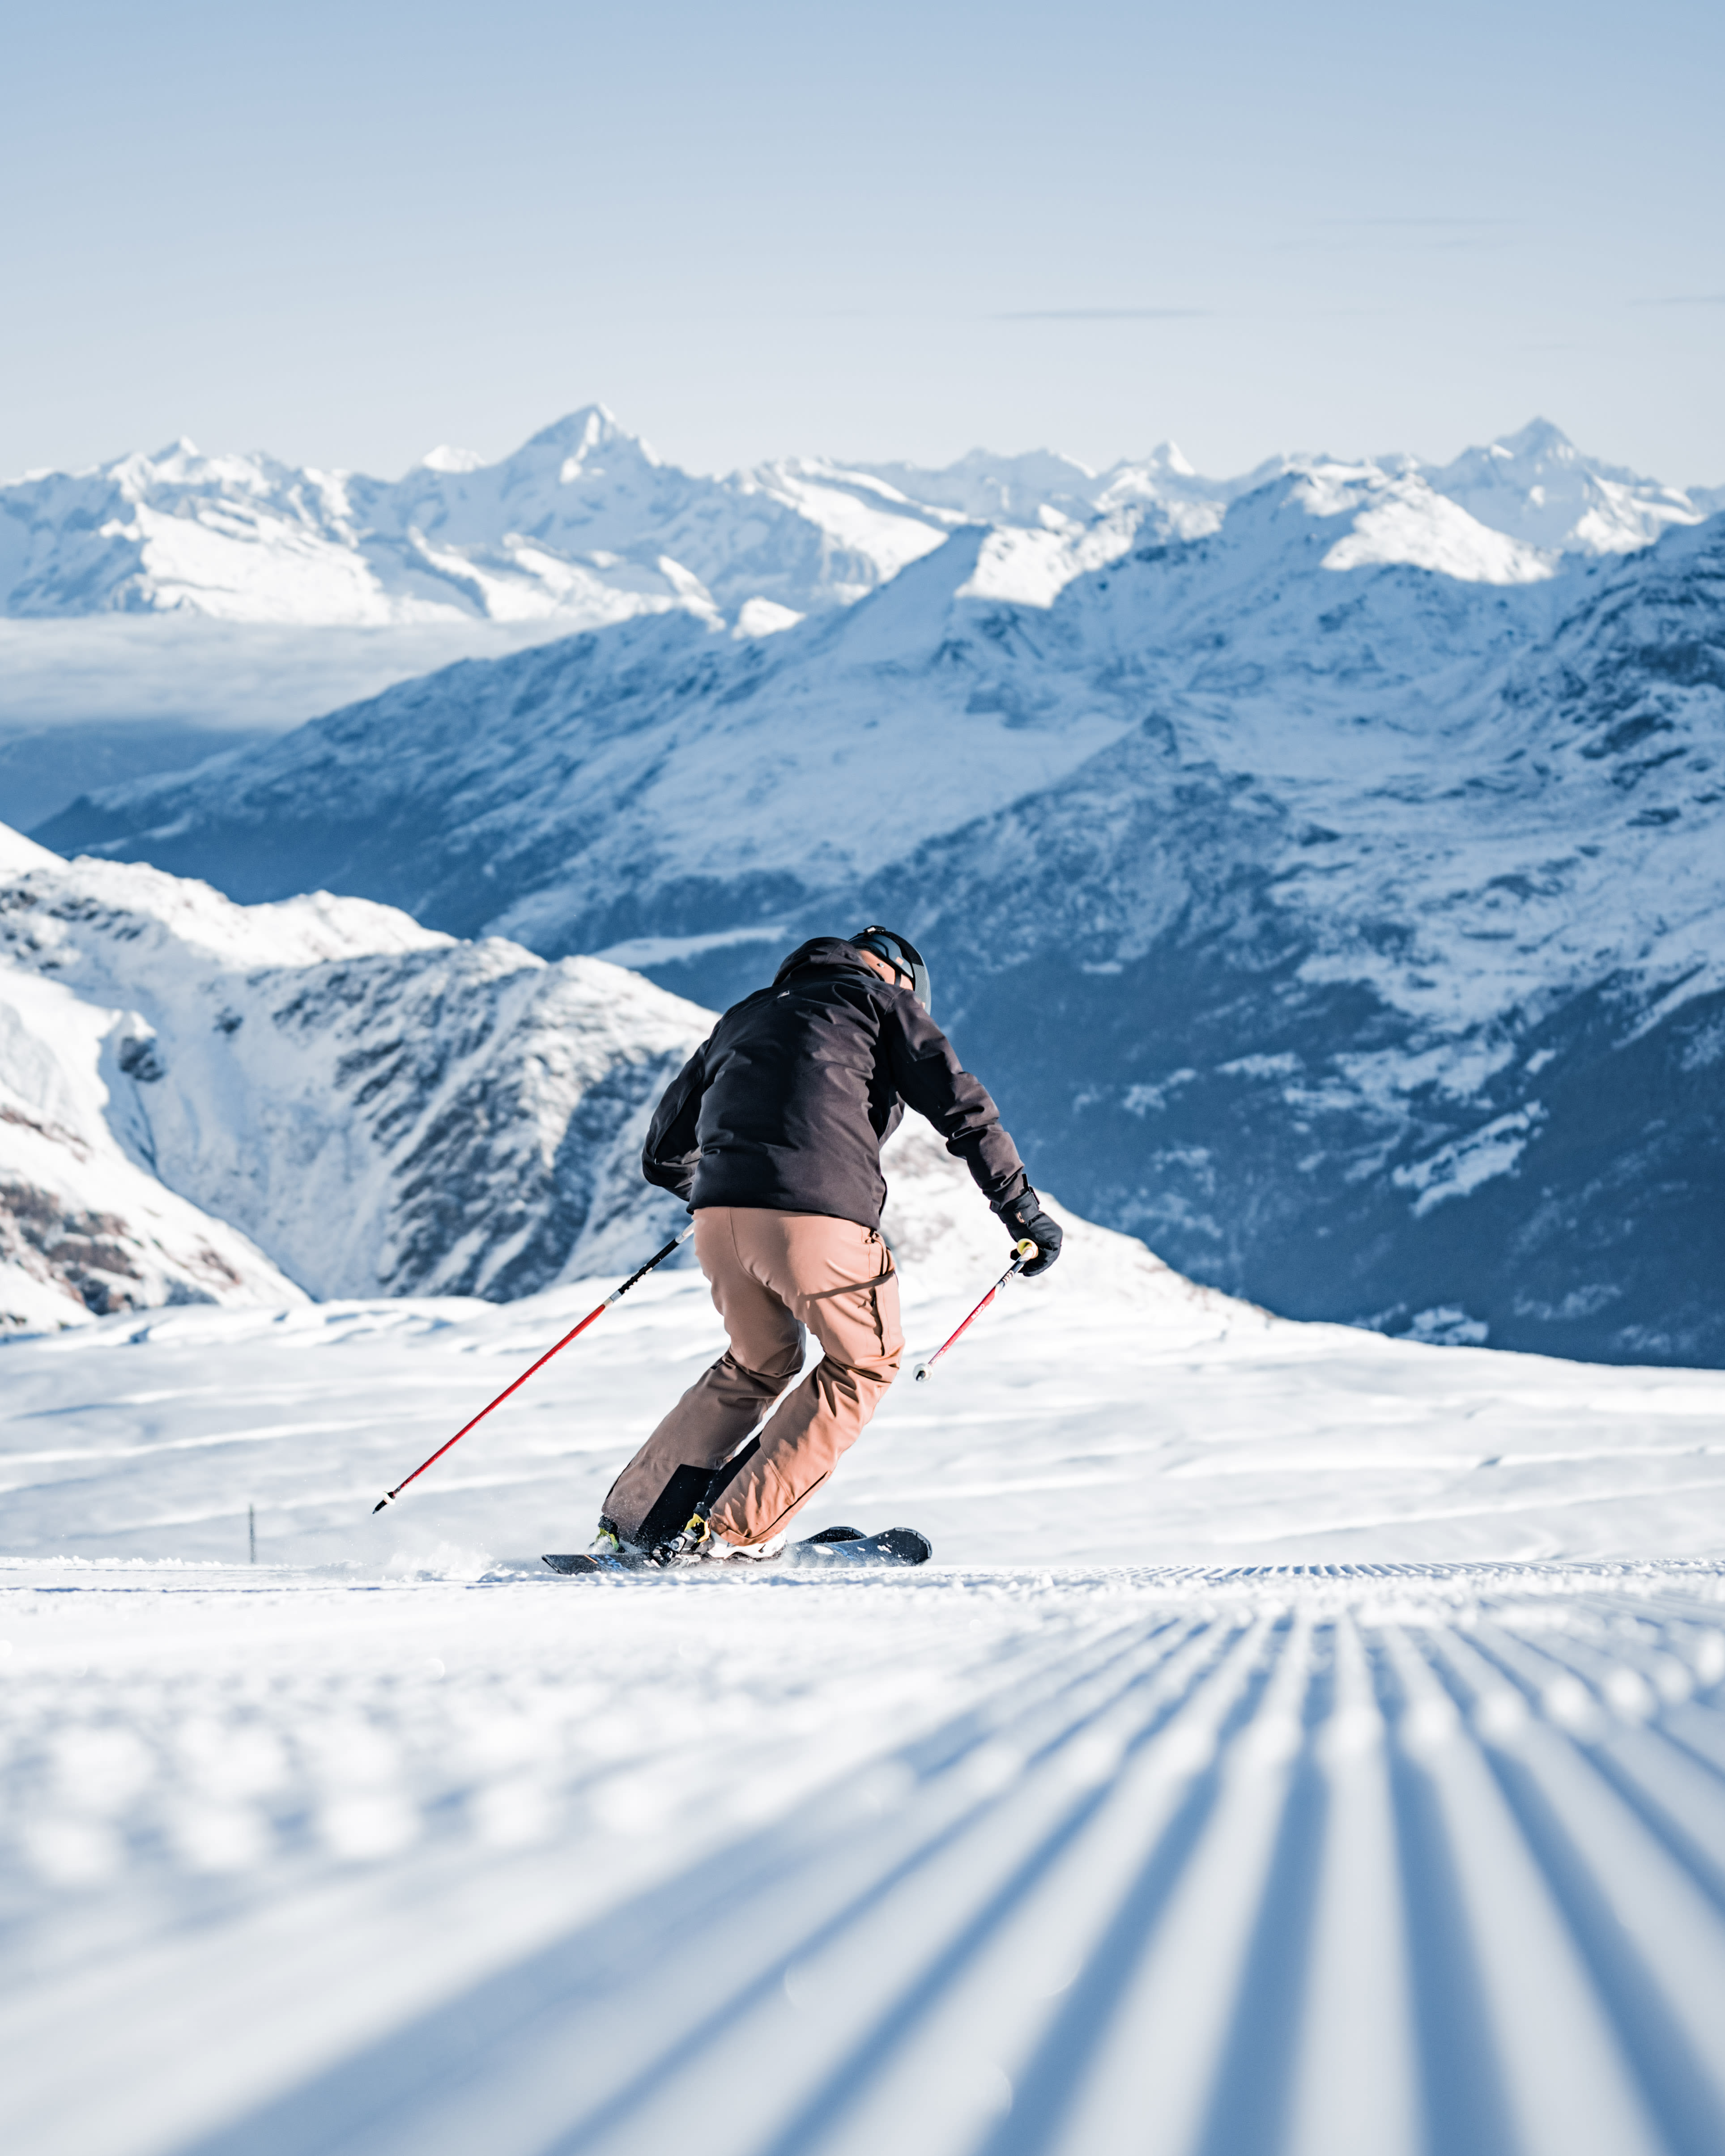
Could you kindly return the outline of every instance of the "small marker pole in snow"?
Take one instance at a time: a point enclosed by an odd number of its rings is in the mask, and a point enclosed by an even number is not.
[[[255,1505],[248,1503],[248,1517],[249,1563],[254,1566],[256,1562]]]
[[[947,1340],[934,1353],[916,1368],[915,1380],[921,1383],[929,1376],[934,1365],[952,1347],[1007,1283],[1037,1254],[1037,1245],[1027,1237],[1016,1243],[1014,1262],[993,1285]]]
[[[694,1221],[649,1260],[490,1402],[399,1484],[389,1490],[373,1508],[373,1515],[381,1511],[429,1467],[564,1348],[568,1345],[649,1272],[668,1258],[694,1231]]]

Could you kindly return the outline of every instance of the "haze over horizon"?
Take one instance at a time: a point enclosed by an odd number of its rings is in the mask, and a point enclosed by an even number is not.
[[[1328,0],[1295,20],[1256,0],[1180,19],[1172,9],[1089,3],[1049,26],[1025,6],[920,10],[889,0],[864,23],[768,1],[642,18],[512,0],[478,20],[450,6],[384,1],[357,18],[311,0],[290,20],[177,0],[150,13],[76,1],[13,32],[20,98],[0,165],[28,214],[0,243],[15,321],[0,413],[0,473],[77,468],[175,439],[390,476],[445,441],[499,459],[554,414],[602,398],[672,463],[712,472],[794,454],[945,465],[972,449],[1055,449],[1097,468],[1172,438],[1203,472],[1240,472],[1285,449],[1448,457],[1543,413],[1594,454],[1685,485],[1725,480],[1725,420],[1716,396],[1725,311],[1719,134],[1710,107],[1725,21],[1693,0],[1655,0],[1632,21],[1599,6],[1451,7],[1439,23]]]
[[[430,443],[398,469],[336,465],[329,459],[308,458],[304,468],[397,483],[426,468],[455,470],[502,465],[531,444],[588,413],[598,411],[662,465],[698,478],[731,479],[766,469],[773,461],[824,460],[839,469],[923,470],[933,476],[973,461],[1006,462],[1046,457],[1075,464],[1095,477],[1172,452],[1174,463],[1202,480],[1238,481],[1283,458],[1333,459],[1345,464],[1368,464],[1412,456],[1422,469],[1438,468],[1467,453],[1552,429],[1584,457],[1592,457],[1595,449],[1543,413],[1534,413],[1425,456],[1397,441],[1371,444],[1301,441],[1276,444],[1248,465],[1224,469],[1203,466],[1189,456],[1178,434],[1168,434],[1108,455],[1083,458],[1053,440],[1004,443],[976,441],[933,464],[907,457],[848,458],[816,444],[793,447],[779,459],[756,459],[723,467],[689,463],[665,453],[654,431],[626,406],[603,396],[585,398],[497,448],[475,448],[472,441],[448,438]],[[129,456],[158,460],[185,449],[203,459],[279,457],[270,443],[209,442],[185,434],[139,442],[85,466],[40,465],[22,473],[0,473],[0,487],[54,475],[99,470]],[[1707,487],[1692,474],[1642,470],[1638,476],[1674,487]]]

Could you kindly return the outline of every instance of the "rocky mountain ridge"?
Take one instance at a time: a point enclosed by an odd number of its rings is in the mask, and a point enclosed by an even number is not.
[[[638,1151],[652,1101],[707,1028],[709,1015],[609,964],[581,958],[552,964],[502,941],[463,945],[388,907],[321,895],[250,909],[151,868],[60,860],[7,832],[0,852],[0,1322],[39,1326],[167,1301],[267,1302],[428,1291],[506,1300],[645,1256],[682,1209],[639,1181]]]

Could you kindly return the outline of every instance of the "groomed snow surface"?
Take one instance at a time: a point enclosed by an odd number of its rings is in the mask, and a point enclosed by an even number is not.
[[[132,1312],[0,1349],[5,1510],[0,1887],[6,1922],[0,2145],[35,2156],[549,2156],[577,2151],[1235,2156],[1714,2156],[1725,2143],[1725,1624],[1720,1374],[1586,1367],[1284,1323],[1183,1281],[1125,1240],[1076,1224],[1060,1268],[1009,1291],[924,1386],[906,1378],[805,1523],[926,1527],[937,1560],[922,1570],[836,1579],[762,1569],[582,1583],[543,1572],[539,1551],[581,1546],[613,1469],[720,1341],[698,1276],[655,1275],[379,1518],[372,1504],[610,1285],[578,1282],[505,1307],[448,1299]],[[999,1262],[992,1223],[913,1158],[896,1176],[912,1355],[940,1340]]]

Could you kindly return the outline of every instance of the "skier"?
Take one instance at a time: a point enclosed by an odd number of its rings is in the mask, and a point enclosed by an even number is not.
[[[910,1106],[926,1116],[968,1168],[1011,1237],[1037,1245],[1025,1276],[1043,1273],[1060,1252],[1061,1229],[1041,1208],[993,1101],[932,1020],[928,969],[907,938],[874,924],[849,938],[816,937],[792,952],[768,987],[728,1009],[658,1103],[643,1151],[644,1175],[685,1200],[696,1219],[694,1245],[731,1346],[679,1400],[619,1476],[606,1499],[592,1554],[672,1560],[772,1558],[783,1546],[786,1527],[865,1427],[896,1373],[903,1351],[896,1270],[878,1226],[886,1194],[878,1150]],[[824,1350],[822,1360],[751,1440],[750,1433],[801,1366],[805,1327]]]

